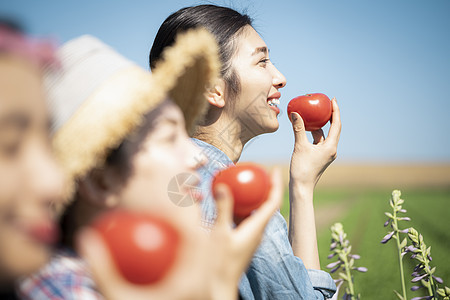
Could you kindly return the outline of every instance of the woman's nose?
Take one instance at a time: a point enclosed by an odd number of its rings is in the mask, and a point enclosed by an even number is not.
[[[278,89],[283,88],[286,84],[286,79],[284,75],[274,66],[272,64],[273,68],[273,83],[274,87]]]

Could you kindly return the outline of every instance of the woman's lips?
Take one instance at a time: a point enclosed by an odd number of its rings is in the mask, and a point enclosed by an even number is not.
[[[280,112],[280,110],[277,105],[281,104],[280,103],[279,99],[277,98],[271,98],[273,99],[268,99],[267,102],[270,108],[278,115]]]
[[[48,221],[50,222],[43,222],[37,223],[30,225],[26,231],[27,232],[29,236],[38,241],[45,244],[51,245],[56,243],[59,237],[59,232],[58,228],[55,223]]]
[[[269,106],[276,114],[277,116],[280,112],[280,110],[277,105],[281,104],[280,103],[281,92],[277,92],[268,97],[267,102]]]
[[[272,109],[276,114],[277,115],[280,113],[280,109],[276,106],[272,106],[271,104],[270,109]]]

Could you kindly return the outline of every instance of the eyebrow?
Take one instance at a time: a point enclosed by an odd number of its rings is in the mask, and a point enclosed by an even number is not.
[[[267,47],[263,46],[264,47],[258,47],[254,50],[252,54],[251,54],[252,56],[257,54],[259,53],[263,53],[267,55],[267,54],[269,51]]]

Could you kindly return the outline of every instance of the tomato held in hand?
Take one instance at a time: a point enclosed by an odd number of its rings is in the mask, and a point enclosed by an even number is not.
[[[288,105],[287,109],[289,118],[290,118],[292,112],[297,112],[302,118],[304,122],[306,131],[313,131],[317,130],[321,128],[330,120],[332,113],[332,104],[329,98],[325,94],[319,93],[313,93],[296,97],[291,100]]]
[[[271,182],[270,177],[266,171],[263,168],[251,163],[244,163],[232,166],[219,172],[212,181],[212,190],[215,191],[215,187],[220,183],[226,184],[231,190],[234,200],[234,215],[240,218],[244,218],[250,215],[251,212],[260,206],[263,202],[267,200],[271,187]]]
[[[122,275],[130,282],[136,284],[151,284],[163,278],[172,266],[176,258],[180,241],[180,237],[177,231],[166,221],[155,216],[140,213],[136,213],[124,211],[112,211],[101,216],[93,223],[93,227],[100,233],[108,247],[115,263]]]

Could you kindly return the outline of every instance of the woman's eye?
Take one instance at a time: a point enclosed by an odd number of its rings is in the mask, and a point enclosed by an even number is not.
[[[172,124],[170,124],[166,126],[165,125],[163,130],[161,130],[160,135],[161,141],[168,144],[173,144],[177,142],[179,135],[179,134],[174,125]]]
[[[167,139],[167,142],[171,143],[175,143],[177,141],[177,137],[178,137],[176,133],[174,132],[167,136],[166,141]]]
[[[23,145],[26,141],[27,132],[30,127],[30,120],[28,116],[18,115],[9,116],[2,120],[1,124],[0,147],[0,154],[10,158],[14,158],[22,149]]]
[[[19,153],[21,146],[21,145],[20,141],[11,141],[13,142],[8,142],[0,143],[0,150],[2,154],[3,155],[7,157],[12,158],[17,154]]]
[[[267,64],[268,62],[269,64],[270,60],[271,59],[265,58],[261,60],[257,63],[263,67],[265,67]]]

